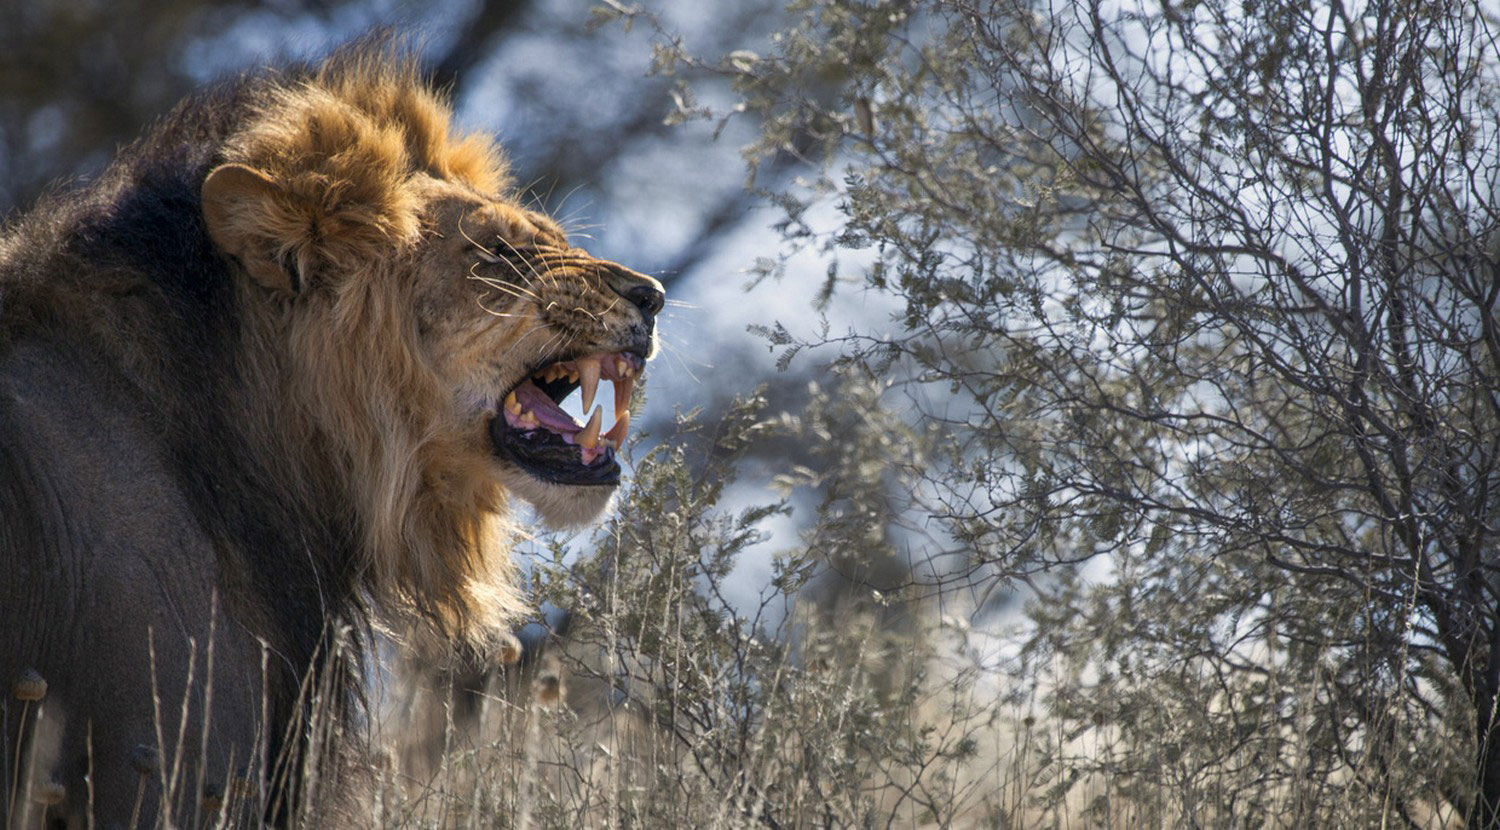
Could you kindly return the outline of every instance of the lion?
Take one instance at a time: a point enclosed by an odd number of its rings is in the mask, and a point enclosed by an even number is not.
[[[0,236],[0,680],[44,678],[46,697],[6,706],[5,736],[27,740],[24,785],[6,812],[16,823],[44,808],[51,826],[83,827],[92,814],[104,822],[185,822],[208,810],[253,821],[286,821],[314,735],[357,731],[359,673],[368,665],[371,624],[387,615],[423,620],[449,641],[475,650],[511,642],[505,633],[526,612],[507,545],[509,512],[519,498],[552,526],[577,526],[601,515],[619,484],[633,391],[656,347],[655,319],[666,300],[657,280],[576,248],[556,221],[520,202],[504,156],[490,136],[458,130],[449,107],[400,48],[364,44],[315,64],[249,74],[189,97],[85,187],[49,194]],[[559,405],[575,392],[590,415],[582,424]]]

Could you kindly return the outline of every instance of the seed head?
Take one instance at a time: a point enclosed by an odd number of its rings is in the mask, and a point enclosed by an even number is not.
[[[46,696],[47,688],[47,682],[36,669],[29,668],[23,671],[12,687],[12,694],[16,699],[27,702],[41,701]]]

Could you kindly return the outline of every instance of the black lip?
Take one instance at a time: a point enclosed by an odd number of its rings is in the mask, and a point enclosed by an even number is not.
[[[621,478],[621,467],[612,452],[604,454],[592,464],[584,465],[580,459],[580,448],[545,430],[519,430],[506,424],[503,417],[498,415],[491,419],[489,430],[496,455],[509,461],[536,478],[556,484],[612,486],[619,485]]]

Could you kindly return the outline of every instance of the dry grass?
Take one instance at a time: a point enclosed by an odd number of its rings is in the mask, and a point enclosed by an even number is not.
[[[1072,827],[1380,827],[1391,814],[1377,798],[1353,798],[1340,782],[1277,778],[1242,747],[1199,747],[1163,764],[1159,750],[1109,723],[1083,729],[1045,714],[1045,693],[1035,680],[996,671],[1002,642],[947,619],[893,633],[876,606],[852,602],[794,615],[782,631],[802,636],[792,649],[749,643],[728,652],[759,667],[750,682],[680,651],[693,643],[661,641],[683,659],[666,666],[655,654],[626,647],[610,619],[593,620],[523,663],[484,670],[449,657],[418,657],[387,648],[386,671],[372,685],[369,737],[347,733],[328,704],[338,689],[312,689],[311,719],[298,727],[315,736],[285,814],[295,827],[470,828],[685,827],[699,828],[808,827],[1067,828]],[[245,816],[277,809],[271,788],[251,784],[189,800],[184,793],[203,788],[183,765],[182,713],[162,718],[161,744],[132,759],[140,775],[164,781],[160,827],[248,827]],[[28,753],[45,744],[45,689],[28,679],[13,686],[7,706],[20,705],[27,734],[6,736],[6,777],[20,797],[8,818],[13,828],[47,827],[50,807],[63,799],[57,783],[38,778]],[[1449,806],[1421,805],[1405,827],[1459,827],[1464,817]],[[1046,682],[1053,692],[1080,679],[1055,666]],[[362,748],[336,765],[323,753],[333,746]],[[1288,759],[1305,749],[1290,732],[1281,742]],[[294,774],[291,765],[273,764],[272,782]],[[1167,724],[1160,736],[1162,745],[1182,740]]]

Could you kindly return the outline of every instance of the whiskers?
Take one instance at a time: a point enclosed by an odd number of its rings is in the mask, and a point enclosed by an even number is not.
[[[477,274],[475,270],[479,263],[475,263],[469,270],[470,277],[500,290],[506,290],[504,286],[520,289],[539,301],[539,297],[520,283],[534,284],[535,280],[545,280],[546,276],[544,272],[539,272],[529,258],[513,245],[502,237],[497,236],[496,240],[508,249],[509,256],[480,242],[466,232],[462,217],[458,223],[458,231],[480,254],[482,261],[491,264],[504,264],[519,278],[518,282],[503,281]],[[528,273],[521,270],[515,263],[514,259],[519,259],[526,263]],[[555,276],[552,280],[552,287],[558,287]]]
[[[536,354],[543,357],[551,355],[554,349],[561,344],[565,336],[565,332],[558,331],[550,338],[535,350]],[[507,354],[514,349],[514,345],[511,350],[507,350]]]
[[[468,242],[482,253],[488,261],[496,262],[500,260],[499,255],[474,239],[467,233],[463,226],[463,217],[460,217],[457,226],[460,233]]]
[[[674,343],[667,335],[658,330],[658,341],[663,355],[671,357],[681,369],[686,374],[696,383],[702,383],[701,379],[689,363],[696,364],[697,368],[710,370],[714,368],[712,364],[693,356],[693,351],[687,348],[685,344]]]
[[[561,226],[569,237],[593,238],[582,231],[603,227],[597,224],[575,224],[576,218],[585,213],[591,205],[587,200],[576,206],[568,213],[563,213],[572,197],[585,187],[580,183],[571,188],[558,202],[555,208],[549,209],[547,203],[552,200],[557,183],[555,179],[544,196],[534,189],[535,181],[525,189],[530,195],[532,209],[551,217]]]
[[[469,270],[469,278],[479,282],[491,288],[521,300],[531,299],[539,303],[544,302],[540,296],[526,287],[515,283],[486,276],[476,273],[478,263],[474,263]]]
[[[549,275],[550,269],[539,271],[531,259],[513,244],[502,238],[497,239],[510,251],[511,256],[501,259],[519,278],[528,282],[534,281],[517,267],[514,260],[519,259],[526,264],[529,276],[546,284],[546,280],[550,277],[552,289],[560,289],[560,285],[554,275]]]
[[[550,327],[544,322],[539,322],[519,336],[505,351],[496,358],[496,362],[504,362],[514,354],[526,340],[539,331],[546,331]],[[562,340],[563,332],[554,332],[552,337],[548,339],[537,352],[545,354],[547,349],[551,348]]]

